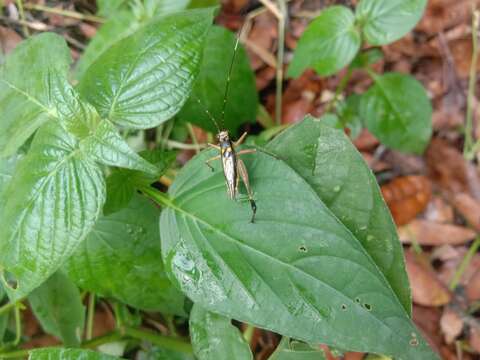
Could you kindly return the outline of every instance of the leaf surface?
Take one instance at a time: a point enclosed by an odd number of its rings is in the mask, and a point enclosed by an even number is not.
[[[308,342],[328,344],[344,349],[393,355],[401,359],[413,358],[432,359],[436,357],[421,337],[384,276],[358,239],[338,220],[308,183],[286,164],[260,151],[255,154],[244,157],[257,203],[257,221],[249,224],[250,210],[249,202],[228,200],[219,163],[213,173],[204,164],[205,160],[214,155],[215,151],[204,151],[188,163],[178,175],[169,190],[170,199],[156,190],[143,190],[165,206],[160,221],[163,258],[166,268],[190,299],[210,311]]]
[[[5,191],[5,198],[0,207],[0,216],[4,225],[0,229],[0,263],[7,272],[2,278],[14,277],[15,285],[6,288],[11,301],[16,301],[27,295],[51,276],[72,253],[89,232],[100,213],[104,200],[105,187],[102,174],[98,166],[79,151],[77,140],[66,132],[60,124],[53,122],[43,125],[37,133],[27,156],[22,159]]]
[[[133,307],[145,310],[160,311],[171,314],[185,315],[184,306],[184,296],[171,284],[164,271],[161,261],[161,252],[159,238],[158,219],[159,211],[150,201],[136,194],[127,207],[111,215],[101,217],[91,232],[75,253],[67,262],[66,266],[70,277],[82,288],[101,295],[115,298]]]
[[[423,86],[414,77],[398,73],[388,73],[381,76],[375,75],[375,83],[367,92],[362,95],[360,102],[360,114],[368,130],[384,144],[390,148],[406,152],[422,153],[430,141],[432,130],[432,105]]]
[[[220,315],[207,311],[195,303],[190,314],[189,326],[191,339],[194,353],[199,360],[218,360],[222,359],[237,360],[252,360],[253,356],[249,346],[243,337],[239,329],[232,325],[231,320]]]
[[[28,297],[33,313],[40,322],[44,330],[60,339],[67,346],[80,346],[81,336],[83,332],[85,316],[85,309],[82,303],[80,293],[78,289],[64,273],[57,271],[45,282],[31,293]]]
[[[29,355],[28,360],[119,360],[120,358],[89,350],[79,349],[50,348],[43,348],[30,351]]]
[[[6,62],[0,68],[0,121],[0,157],[13,155],[18,148],[34,133],[37,128],[47,121],[59,119],[54,102],[54,95],[60,83],[65,83],[71,61],[70,52],[63,38],[53,33],[42,33],[20,43],[12,53],[6,58]]]
[[[269,358],[269,360],[326,360],[323,350],[319,349],[315,349],[311,347],[307,344],[296,341],[292,341],[288,338],[284,337],[281,341],[274,353]]]
[[[319,74],[325,76],[331,75],[346,66],[353,60],[359,49],[361,42],[360,35],[355,26],[355,17],[351,10],[343,6],[332,6],[323,11],[316,19],[311,22],[301,37],[295,50],[293,59],[288,69],[288,76],[297,77],[306,69],[312,67]]]
[[[159,19],[140,29],[130,36],[116,43],[101,55],[89,68],[79,84],[79,90],[83,97],[95,106],[101,116],[109,119],[116,124],[132,128],[152,128],[169,119],[179,111],[188,97],[195,78],[199,70],[203,44],[212,21],[214,9],[193,10],[177,13]]]

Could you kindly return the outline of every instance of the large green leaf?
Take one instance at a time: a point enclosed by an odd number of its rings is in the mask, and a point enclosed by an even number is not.
[[[231,32],[224,28],[214,26],[209,32],[204,50],[202,64],[191,96],[178,115],[181,120],[193,123],[213,132],[218,131],[215,125],[207,114],[206,109],[219,123],[222,117],[222,110],[229,68],[232,61],[236,38]],[[220,126],[231,131],[231,133],[236,133],[240,124],[247,122],[255,122],[258,104],[258,99],[255,82],[255,78],[244,48],[239,45],[232,70],[225,114],[224,124]]]
[[[360,114],[370,132],[376,136],[381,142],[391,148],[407,152],[422,153],[429,142],[432,132],[432,105],[423,86],[414,77],[398,73],[388,73],[381,76],[374,75],[375,84],[367,92],[362,95],[360,102]]]
[[[146,0],[142,2],[134,2],[134,0],[102,0],[97,2],[99,7],[99,14],[108,17],[107,22],[99,28],[95,36],[90,42],[85,50],[76,67],[76,75],[78,79],[81,79],[88,67],[104,52],[117,42],[132,34],[141,27],[147,24],[153,19],[162,15],[184,9],[189,1],[185,0],[176,1],[166,0]]]
[[[54,101],[54,94],[58,85],[66,80],[71,60],[70,52],[63,38],[51,33],[45,33],[33,37],[21,43],[7,58],[5,63],[0,69],[0,157],[12,155],[34,132],[39,126],[50,119],[57,119],[58,117]]]
[[[177,290],[173,286],[167,278],[160,260],[161,256],[158,223],[158,209],[148,200],[137,195],[132,200],[127,208],[108,216],[101,217],[89,235],[66,264],[69,275],[81,288],[106,296],[113,297],[131,306],[145,310],[157,310],[167,313],[184,315],[184,296]]]
[[[304,121],[285,131],[268,144],[267,148],[290,166],[307,181],[323,202],[330,210],[356,238],[386,278],[407,312],[411,313],[411,299],[408,280],[404,265],[403,250],[398,238],[396,230],[389,211],[382,197],[375,178],[368,166],[343,131],[331,128],[322,121],[307,117]]]
[[[392,355],[400,359],[432,359],[436,358],[420,335],[383,274],[361,243],[351,232],[328,208],[309,184],[284,162],[260,151],[245,158],[258,208],[256,223],[250,223],[250,207],[248,202],[236,202],[228,199],[220,166],[213,173],[203,163],[216,152],[209,150],[192,159],[179,173],[169,191],[170,198],[151,188],[143,190],[165,206],[160,221],[163,259],[167,268],[183,291],[194,301],[210,311],[308,342],[328,344],[343,349]],[[325,138],[325,142],[336,140]]]
[[[58,271],[39,287],[34,290],[28,297],[32,310],[46,332],[55,336],[60,339],[67,346],[78,346],[81,340],[81,336],[84,326],[85,310],[82,304],[80,293],[78,289],[64,273]]]
[[[4,201],[0,205],[0,215],[2,222],[0,229],[0,266],[9,273],[5,277],[13,276],[16,281],[16,288],[6,287],[7,292],[12,301],[22,298],[50,277],[73,252],[78,245],[90,231],[100,212],[104,201],[105,187],[102,174],[98,166],[90,160],[79,150],[77,140],[66,132],[57,122],[51,122],[46,124],[37,132],[29,153],[18,165],[14,175],[6,189]]]
[[[195,303],[190,314],[189,326],[191,339],[194,353],[199,360],[220,360],[224,359],[233,360],[252,360],[253,356],[249,346],[243,337],[239,329],[231,324],[231,320],[220,315],[207,311]]]
[[[320,349],[314,349],[307,344],[296,341],[292,341],[288,338],[284,337],[281,341],[274,353],[269,357],[269,360],[326,360],[324,352]]]
[[[137,360],[195,360],[192,354],[188,354],[183,352],[162,348],[155,346],[151,346],[153,347],[147,349],[143,349],[137,353]]]
[[[36,349],[29,352],[28,360],[117,360],[120,358],[89,350],[79,349],[48,348],[43,348],[41,349]]]
[[[347,65],[353,60],[359,49],[361,42],[360,35],[355,25],[355,18],[351,10],[343,6],[332,6],[323,11],[315,20],[311,22],[301,37],[295,50],[294,56],[288,70],[288,76],[297,77],[306,69],[310,67],[314,68],[317,73],[325,76],[333,74]]]
[[[420,19],[424,11],[427,4],[427,0],[361,0],[356,9],[356,17],[361,26],[366,40],[372,45],[384,45],[399,39],[412,30]]]
[[[16,154],[7,158],[0,158],[0,194],[1,194],[11,179],[14,173],[16,166],[19,161],[24,156],[21,154]]]
[[[161,18],[140,29],[132,35],[118,42],[102,54],[86,72],[79,85],[79,91],[89,102],[95,106],[101,115],[120,125],[135,128],[151,128],[169,119],[179,111],[188,97],[194,79],[199,69],[203,44],[212,21],[214,9],[207,9],[186,11]]]

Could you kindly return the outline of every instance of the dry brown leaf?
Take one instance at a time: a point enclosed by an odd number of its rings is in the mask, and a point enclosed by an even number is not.
[[[403,243],[417,243],[421,245],[433,246],[446,245],[444,244],[457,245],[464,244],[475,238],[476,232],[468,228],[449,224],[442,224],[425,220],[415,219],[407,225],[400,228],[398,231],[400,239]]]
[[[379,145],[379,141],[366,129],[363,129],[359,135],[353,142],[359,151],[366,151],[371,150],[377,146]]]
[[[480,353],[480,328],[476,326],[472,326],[470,329],[469,334],[469,343],[472,348],[476,353]]]
[[[22,37],[13,30],[12,29],[1,26],[0,27],[0,53],[7,54],[11,52],[16,46],[16,45],[22,41]]]
[[[407,271],[411,287],[413,302],[420,305],[429,306],[441,306],[450,303],[451,295],[447,288],[441,283],[434,272],[424,264],[417,260],[417,256],[409,251],[405,252]]]
[[[464,322],[460,315],[455,311],[449,307],[446,307],[443,312],[440,322],[440,326],[446,342],[447,344],[451,344],[459,337],[462,332],[464,326]]]
[[[397,225],[403,225],[408,223],[424,210],[430,200],[431,194],[431,185],[429,180],[424,176],[412,176],[399,177],[381,187],[381,190],[387,204]]]
[[[439,353],[443,341],[443,338],[440,332],[440,328],[439,324],[441,315],[441,311],[439,308],[427,307],[414,304],[413,309],[412,316],[415,323],[422,332],[430,346]]]
[[[466,193],[459,193],[454,195],[452,200],[454,205],[457,210],[465,219],[468,223],[478,231],[480,231],[480,201],[474,199],[473,197]]]
[[[441,223],[453,223],[454,219],[454,212],[452,206],[449,204],[442,198],[438,196],[433,196],[426,208],[424,214],[424,218],[427,220],[436,222]]]
[[[467,297],[471,302],[480,300],[480,269],[475,272],[475,273],[469,280],[466,286],[466,291]]]

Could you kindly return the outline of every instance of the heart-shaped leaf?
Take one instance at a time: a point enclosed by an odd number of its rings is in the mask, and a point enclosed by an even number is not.
[[[405,267],[402,247],[389,211],[382,197],[376,180],[368,166],[343,131],[334,129],[320,121],[308,116],[304,121],[285,131],[268,144],[267,148],[289,165],[306,180],[329,209],[358,240],[387,279],[406,311],[411,313],[411,296]]]
[[[82,304],[80,293],[78,289],[63,272],[57,271],[45,282],[31,293],[28,297],[32,310],[46,332],[53,335],[62,340],[63,343],[68,346],[79,346],[84,325],[85,310]]]
[[[7,293],[13,302],[25,296],[51,276],[71,254],[90,231],[100,213],[104,201],[105,186],[100,168],[79,150],[78,141],[57,122],[51,122],[43,125],[36,135],[29,152],[18,165],[12,178],[4,192],[4,198],[0,206],[0,215],[2,222],[0,229],[0,264],[9,274],[3,274],[3,280],[15,280],[15,286],[6,286]]]
[[[392,355],[402,359],[412,358],[437,359],[421,337],[390,285],[361,243],[351,232],[328,208],[309,184],[284,162],[260,151],[245,158],[258,208],[256,223],[249,223],[250,207],[248,202],[235,202],[228,198],[219,164],[213,173],[205,165],[205,160],[214,155],[214,151],[205,151],[190,161],[178,175],[169,190],[169,197],[153,189],[142,189],[165,206],[160,221],[163,259],[167,268],[183,291],[194,301],[206,309],[240,321],[247,322],[303,341],[327,344],[344,349]]]
[[[71,59],[70,52],[63,38],[53,33],[43,33],[22,42],[7,58],[5,63],[0,69],[0,157],[13,155],[18,148],[30,137],[39,126],[49,120],[58,118],[55,104],[52,100],[59,84],[66,83],[67,76]]]
[[[234,58],[235,36],[225,28],[214,26],[209,32],[206,42],[199,74],[196,80],[191,96],[178,115],[181,120],[196,124],[207,130],[214,132],[218,131],[215,125],[207,114],[206,109],[215,118],[217,122],[221,122],[225,91],[231,63],[235,59],[230,77],[230,82],[225,111],[224,123],[218,125],[234,134],[242,123],[249,122],[255,122],[258,104],[258,99],[255,82],[255,78],[246,53],[242,46],[237,49],[237,53]]]
[[[362,95],[360,102],[360,114],[370,132],[376,136],[381,142],[391,148],[407,152],[422,153],[430,140],[432,132],[432,105],[423,86],[414,77],[398,73],[388,73],[381,76],[374,75],[375,84],[367,92]]]
[[[333,74],[347,65],[353,60],[359,49],[361,42],[360,35],[355,26],[355,17],[351,10],[343,6],[332,6],[323,11],[306,29],[299,41],[288,70],[288,76],[297,77],[306,69],[310,67],[314,68],[317,73],[325,76]]]
[[[226,358],[227,354],[230,360],[252,360],[253,356],[249,346],[243,337],[239,329],[231,324],[231,320],[220,315],[207,311],[195,303],[190,314],[189,326],[191,339],[194,353],[199,360],[214,360]]]
[[[28,360],[91,360],[119,360],[120,358],[97,352],[89,350],[79,349],[50,348],[41,348],[29,352]]]
[[[356,17],[362,28],[363,34],[368,42],[372,45],[384,45],[399,39],[412,30],[420,19],[424,11],[427,4],[427,0],[361,0],[356,9]]]
[[[161,255],[158,224],[158,209],[148,200],[136,194],[126,208],[111,215],[100,218],[91,232],[72,257],[68,260],[66,265],[70,277],[82,288],[104,296],[115,298],[129,305],[139,309],[161,311],[165,313],[185,315],[184,306],[184,297],[168,280],[160,261]]]
[[[118,42],[102,54],[86,72],[79,85],[79,91],[89,102],[95,106],[101,116],[109,119],[116,124],[134,128],[152,128],[169,119],[179,111],[188,97],[195,77],[198,73],[204,40],[211,25],[214,9],[210,8],[178,13],[161,18],[140,29],[132,35]]]

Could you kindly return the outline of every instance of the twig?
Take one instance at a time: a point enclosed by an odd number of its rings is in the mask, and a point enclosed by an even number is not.
[[[193,126],[192,127],[191,123],[187,123],[186,125],[191,138],[192,142],[195,147],[195,153],[199,153],[201,149],[198,142]]]
[[[4,21],[9,24],[16,24],[28,27],[29,28],[38,31],[48,31],[52,29],[53,29],[53,27],[38,21],[33,21],[31,22],[19,19],[17,20],[9,18],[4,16],[0,16],[0,20]]]
[[[270,11],[274,14],[277,19],[280,19],[282,16],[281,10],[270,0],[260,0],[261,3]]]
[[[171,149],[190,150],[197,150],[198,148],[202,149],[208,146],[207,145],[207,144],[202,143],[196,144],[198,145],[192,144],[187,144],[180,142],[179,142],[172,140],[160,139],[159,142],[167,146],[167,148]]]
[[[472,20],[472,60],[470,69],[467,102],[467,109],[465,129],[464,157],[468,160],[474,159],[475,153],[473,150],[473,136],[472,132],[473,128],[473,105],[475,93],[476,76],[476,72],[478,57],[478,29],[480,21],[480,11],[476,10],[475,4],[472,4],[473,15]]]
[[[275,112],[275,116],[276,124],[279,125],[281,124],[282,114],[282,106],[283,84],[283,70],[284,60],[285,38],[285,27],[287,15],[287,11],[286,7],[285,0],[278,0],[278,5],[280,14],[277,16],[278,20],[278,46],[277,57],[276,80],[276,95]]]
[[[460,280],[468,265],[469,265],[472,258],[475,254],[480,246],[480,237],[478,237],[472,244],[469,249],[469,250],[463,259],[460,265],[456,271],[450,283],[449,288],[453,291],[457,287]]]
[[[30,35],[30,33],[28,28],[26,25],[27,22],[25,16],[23,2],[22,0],[17,0],[16,3],[17,1],[18,11],[19,9],[20,20],[22,20],[23,24],[22,23],[23,32],[25,37],[29,37]]]
[[[88,21],[100,23],[104,23],[106,19],[93,15],[84,14],[74,11],[66,10],[55,8],[45,6],[36,4],[30,4],[28,3],[23,6],[27,9],[46,12],[76,19]]]

